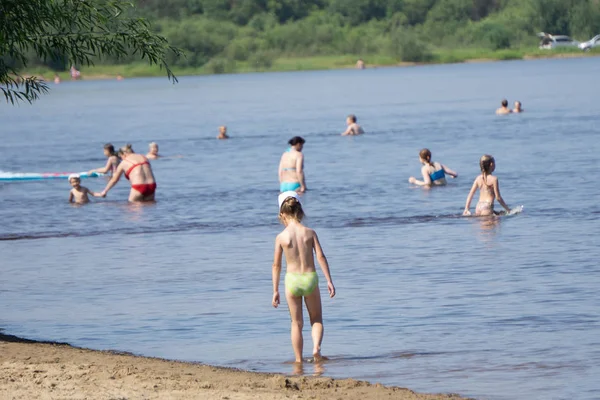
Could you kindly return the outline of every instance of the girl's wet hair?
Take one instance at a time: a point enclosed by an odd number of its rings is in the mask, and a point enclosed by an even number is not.
[[[485,154],[487,155],[483,155],[480,159],[480,167],[484,180],[485,181],[487,185],[487,176],[491,174],[491,167],[492,165],[495,161],[493,157],[494,156],[489,155]]]
[[[305,142],[305,141],[302,137],[298,136],[295,136],[288,141],[288,143],[290,146],[294,146],[298,144],[304,144]]]
[[[112,155],[117,155],[115,151],[114,147],[112,143],[106,143],[104,146],[104,150],[106,150]]]
[[[292,197],[288,197],[282,204],[280,209],[280,213],[279,217],[280,221],[283,221],[283,217],[291,218],[299,222],[301,222],[305,215],[301,205],[299,201]]]
[[[431,152],[429,149],[425,148],[419,152],[419,154],[420,158],[426,161],[429,165],[433,166],[432,162],[431,161]]]
[[[118,154],[120,156],[122,156],[124,154],[130,154],[134,153],[131,143],[130,145],[129,143],[119,149]]]

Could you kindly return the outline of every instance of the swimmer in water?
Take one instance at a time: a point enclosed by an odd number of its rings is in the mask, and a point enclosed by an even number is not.
[[[217,137],[215,138],[222,140],[229,139],[229,137],[227,134],[227,127],[225,126],[220,126],[219,129],[219,133]]]
[[[120,149],[119,154],[122,160],[106,187],[101,194],[105,196],[112,187],[114,187],[122,175],[131,182],[131,188],[129,198],[129,202],[146,202],[155,200],[155,193],[157,186],[150,163],[147,158],[140,154],[134,153],[131,144],[127,144],[124,148]]]
[[[501,107],[496,110],[496,114],[499,115],[506,115],[511,113],[511,109],[508,108],[508,101],[505,99],[503,99],[501,103]]]
[[[89,199],[88,194],[97,197],[104,197],[101,193],[97,193],[93,192],[87,188],[80,185],[80,176],[77,174],[71,174],[68,178],[69,183],[71,184],[72,188],[69,194],[69,203],[85,204],[89,203]]]
[[[289,149],[281,156],[279,168],[280,192],[295,191],[302,193],[306,191],[306,186],[304,173],[303,169],[304,165],[304,158],[302,151],[305,141],[302,137],[296,136],[289,140],[288,144],[290,145]]]
[[[458,174],[444,165],[437,162],[431,162],[431,153],[429,149],[422,149],[419,154],[420,161],[423,165],[421,170],[423,178],[423,181],[418,180],[414,177],[409,177],[409,183],[415,184],[421,186],[443,185],[447,184],[445,176],[448,175],[454,178],[458,177]]]
[[[513,108],[512,113],[521,113],[525,111],[522,109],[522,105],[520,101],[515,101],[514,106],[514,110]]]
[[[490,155],[483,155],[480,160],[480,168],[482,173],[475,180],[467,198],[463,215],[467,216],[471,216],[470,205],[477,188],[480,192],[479,200],[476,206],[475,216],[488,216],[496,214],[494,211],[494,200],[497,200],[507,213],[510,213],[510,209],[501,196],[497,177],[492,176],[496,166],[494,158]]]
[[[352,114],[351,114],[346,118],[347,129],[340,135],[345,136],[349,136],[360,135],[365,133],[362,127],[356,122],[357,120],[356,116]]]
[[[149,145],[149,151],[145,157],[151,160],[155,160],[162,157],[162,156],[158,154],[159,149],[157,143],[153,142],[152,141]]]
[[[280,303],[279,283],[282,266],[282,255],[285,255],[286,263],[285,286],[285,294],[291,318],[291,337],[296,363],[302,363],[303,341],[303,319],[302,304],[303,298],[309,314],[312,329],[313,351],[314,362],[322,361],[321,346],[323,335],[323,327],[321,299],[313,252],[316,256],[326,280],[330,298],[335,297],[335,289],[331,277],[328,263],[315,231],[301,224],[304,214],[299,197],[296,192],[291,191],[280,194],[278,199],[279,207],[279,218],[285,229],[276,237],[275,244],[274,260],[272,269],[273,291],[272,306],[277,308]]]
[[[119,164],[119,157],[115,151],[114,146],[110,143],[104,144],[104,154],[108,159],[106,164],[104,167],[91,170],[88,172],[88,176],[94,173],[101,173],[105,174],[109,173],[114,174]]]

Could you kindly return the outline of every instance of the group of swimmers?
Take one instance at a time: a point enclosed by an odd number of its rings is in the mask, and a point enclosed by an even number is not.
[[[81,186],[81,180],[79,175],[75,174],[70,175],[68,179],[73,189],[70,191],[69,202],[73,202],[81,204],[89,202],[88,194],[97,197],[106,197],[107,193],[116,185],[122,175],[131,183],[131,190],[128,198],[130,202],[139,202],[154,201],[157,186],[149,160],[155,160],[161,157],[158,152],[158,145],[152,141],[149,146],[149,150],[146,156],[134,152],[131,144],[127,144],[116,152],[113,145],[109,143],[104,146],[104,154],[107,158],[106,166],[91,170],[87,174],[100,173],[111,173],[111,178],[102,192],[98,193],[92,191],[85,187]]]
[[[274,259],[272,269],[273,291],[272,306],[277,308],[280,303],[279,285],[283,253],[286,259],[285,292],[291,319],[291,337],[296,363],[302,363],[303,338],[302,333],[303,323],[302,302],[303,298],[310,317],[313,343],[313,358],[316,363],[322,360],[321,347],[323,331],[322,307],[313,253],[316,256],[327,282],[328,291],[331,298],[335,296],[335,287],[332,280],[328,262],[315,231],[301,224],[304,214],[298,193],[306,192],[306,186],[303,168],[305,163],[302,151],[305,141],[302,137],[296,136],[289,140],[289,149],[282,154],[279,166],[280,189],[279,202],[279,219],[286,228],[276,237]],[[475,216],[490,216],[498,214],[494,211],[494,203],[496,199],[508,214],[511,210],[500,195],[498,178],[492,175],[496,167],[495,158],[486,154],[481,157],[479,162],[481,174],[476,177],[467,198],[463,215],[471,216],[470,206],[475,193],[479,189],[480,197],[475,209]],[[441,186],[446,184],[446,175],[456,178],[459,174],[441,163],[432,161],[430,149],[422,149],[419,154],[419,160],[423,165],[421,169],[423,180],[418,180],[414,177],[409,177],[409,183],[421,186]],[[349,125],[356,122],[349,117]]]
[[[515,101],[514,104],[514,108],[511,110],[508,106],[508,101],[504,98],[501,102],[501,107],[496,110],[496,114],[501,115],[505,115],[513,113],[520,113],[524,112],[523,108],[522,107],[522,103],[519,101]]]

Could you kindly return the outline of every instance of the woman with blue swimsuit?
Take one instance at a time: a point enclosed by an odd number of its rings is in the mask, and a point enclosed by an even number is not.
[[[304,165],[304,159],[302,151],[305,140],[301,137],[297,136],[290,139],[288,143],[291,146],[282,154],[279,166],[279,170],[280,192],[293,191],[301,193],[306,192],[306,187],[304,173],[303,169]]]
[[[423,178],[423,182],[413,177],[409,177],[409,183],[415,184],[419,186],[423,186],[446,185],[446,175],[450,175],[451,177],[456,178],[458,174],[444,165],[437,162],[431,162],[431,153],[429,149],[422,149],[419,154],[420,158],[420,162],[424,165],[421,170]]]

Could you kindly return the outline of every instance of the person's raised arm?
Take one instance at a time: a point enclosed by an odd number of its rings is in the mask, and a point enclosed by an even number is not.
[[[117,169],[110,180],[105,188],[101,193],[102,197],[104,197],[112,187],[114,187],[119,180],[121,176],[124,172],[123,167],[124,163],[120,163]]]
[[[510,209],[503,199],[500,193],[499,184],[499,180],[496,178],[494,181],[493,186],[496,199],[501,206],[508,212],[512,211]]]
[[[274,261],[272,267],[273,292],[273,296],[272,303],[273,307],[277,308],[280,303],[279,285],[280,279],[283,249],[279,241],[279,237],[278,235],[275,241]]]
[[[458,176],[458,174],[457,173],[446,166],[442,164],[442,169],[444,170],[445,174],[447,174],[453,177],[453,178],[457,178]]]
[[[470,205],[472,201],[472,199],[477,189],[477,178],[476,178],[468,195],[466,202],[465,208],[462,214],[466,216],[471,215],[469,208],[470,210]]]
[[[327,284],[330,297],[334,297],[336,293],[335,290],[334,284],[333,284],[327,259],[323,251],[317,236],[316,232],[313,231],[314,239],[313,237],[314,243],[314,248],[317,260],[324,274],[327,281]]]
[[[296,168],[297,176],[301,186],[299,190],[300,193],[304,193],[306,190],[305,176],[303,168],[304,166],[304,157],[302,153],[300,153],[297,158],[296,161]]]
[[[419,186],[431,186],[432,182],[426,166],[423,166],[421,171],[423,177],[423,181],[417,180],[416,178],[412,177],[409,178],[409,183],[415,184]]]

